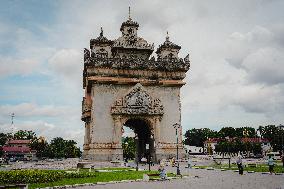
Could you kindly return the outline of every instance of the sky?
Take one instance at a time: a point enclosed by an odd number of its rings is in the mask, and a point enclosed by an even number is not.
[[[191,63],[191,67],[185,80],[187,84],[181,88],[182,120],[183,131],[193,128],[210,128],[218,131],[223,126],[240,127],[248,126],[253,127],[271,124],[284,124],[284,0],[241,0],[237,1],[233,0],[181,0],[177,1],[163,0],[139,0],[135,1],[125,0],[118,1],[112,0],[83,0],[47,0],[43,1],[31,0],[0,0],[0,132],[11,132],[11,113],[15,113],[14,123],[16,130],[23,129],[34,130],[38,136],[45,136],[48,140],[59,136],[77,141],[79,146],[83,144],[84,130],[84,123],[80,120],[81,114],[81,103],[84,92],[82,86],[83,48],[89,48],[89,40],[98,36],[102,26],[104,30],[104,35],[109,39],[117,39],[121,34],[119,30],[121,23],[127,20],[128,14],[128,7],[131,6],[131,17],[140,24],[138,35],[157,46],[165,41],[166,32],[169,32],[170,40],[182,47],[179,56],[183,58],[189,53]]]

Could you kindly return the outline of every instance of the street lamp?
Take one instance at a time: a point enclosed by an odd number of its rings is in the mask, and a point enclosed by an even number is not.
[[[284,153],[283,137],[283,134],[282,135],[281,142],[282,146],[281,144],[282,157]],[[281,124],[277,127],[282,131],[284,131],[284,125]]]
[[[138,138],[138,136],[135,132],[135,137],[134,137],[136,145],[136,170],[137,172],[139,168],[138,165],[139,159],[138,154],[138,150],[139,146],[138,148],[139,143]]]
[[[177,163],[177,175],[180,175],[179,163],[178,158],[179,160],[178,155],[178,143],[179,145],[178,138],[178,129],[180,129],[181,125],[177,123],[176,122],[173,126],[176,130],[176,140],[177,154],[177,159],[176,157]]]
[[[153,149],[152,144],[154,147],[153,140],[154,142],[154,137],[152,133],[150,136],[150,139],[149,144],[147,144],[146,145],[146,149],[147,151],[148,150],[148,155],[149,153],[148,157],[149,171],[151,171],[151,161],[152,157],[151,154],[152,156],[151,152]],[[147,145],[148,145],[148,148],[148,149],[147,149]]]

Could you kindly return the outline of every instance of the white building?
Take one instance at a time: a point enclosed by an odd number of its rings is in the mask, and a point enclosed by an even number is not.
[[[202,154],[203,152],[203,147],[192,146],[188,145],[184,145],[185,150],[187,154]]]

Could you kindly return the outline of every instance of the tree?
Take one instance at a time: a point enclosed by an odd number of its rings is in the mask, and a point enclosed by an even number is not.
[[[14,134],[13,139],[18,140],[33,140],[37,139],[35,132],[34,132],[30,130],[20,130],[18,131]]]
[[[77,143],[73,140],[65,140],[65,151],[64,149],[65,158],[72,158],[79,157],[81,156],[81,152],[79,148],[77,147],[76,146]]]
[[[261,143],[254,143],[252,147],[252,150],[255,155],[258,154],[262,154],[262,150]]]
[[[218,132],[220,137],[223,138],[228,137],[232,138],[236,136],[236,132],[235,128],[231,127],[222,127],[224,128],[220,128],[222,129]]]
[[[39,137],[38,139],[34,140],[30,143],[30,147],[34,150],[36,150],[36,156],[41,159],[41,158],[46,157],[50,156],[49,155],[48,153],[49,149],[48,150],[49,146],[48,143],[45,139],[44,137]]]
[[[269,140],[272,146],[274,152],[275,151],[280,151],[282,148],[282,138],[284,134],[284,131],[278,127],[274,125],[269,125],[265,126],[259,126],[258,130],[261,132],[261,136]]]
[[[198,129],[192,128],[194,129],[187,130],[185,134],[185,139],[184,143],[187,145],[202,147],[204,146],[204,142],[209,138],[214,138],[218,137],[218,132],[215,131],[208,128],[204,128]]]
[[[11,134],[9,133],[0,133],[0,146],[2,146],[11,138],[12,138]]]
[[[70,158],[79,157],[81,156],[81,152],[79,148],[77,147],[76,146],[77,143],[73,140],[64,140],[64,139],[60,137],[53,138],[50,144],[47,149],[49,158]]]
[[[136,152],[136,148],[135,139],[132,137],[125,137],[124,139],[123,137],[122,143],[123,153],[123,157],[129,159],[134,159],[135,157]]]
[[[6,142],[12,137],[10,133],[4,134],[6,133],[0,133],[0,156],[1,158],[4,154],[4,152],[2,150],[2,146],[5,145]]]
[[[257,137],[255,128],[251,127],[239,127],[241,128],[236,128],[235,131],[235,137],[242,138],[246,137],[251,138]]]

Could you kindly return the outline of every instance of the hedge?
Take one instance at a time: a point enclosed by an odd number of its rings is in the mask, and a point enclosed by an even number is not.
[[[53,182],[61,180],[65,178],[75,178],[94,177],[96,173],[82,172],[70,172],[55,170],[12,170],[10,171],[0,171],[0,184],[17,184],[21,183],[25,184],[38,183],[44,183]]]

